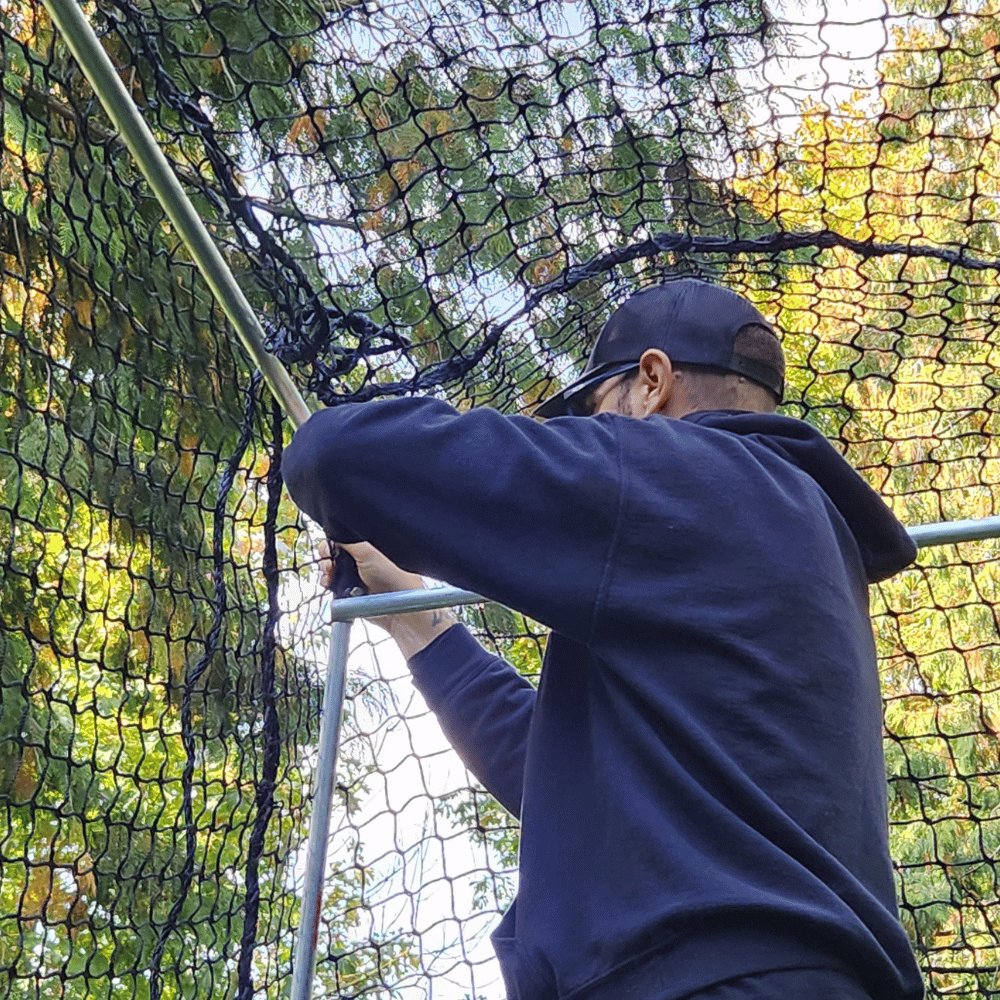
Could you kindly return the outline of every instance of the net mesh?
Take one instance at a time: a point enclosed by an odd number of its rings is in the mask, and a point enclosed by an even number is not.
[[[789,366],[786,411],[828,434],[908,524],[999,514],[997,285],[1000,202],[1000,11],[995,0],[644,2],[276,0],[100,0],[86,9],[121,78],[159,139],[298,385],[325,405],[417,391],[516,413],[573,377],[604,317],[634,289],[674,276],[706,276],[747,295],[781,329]],[[36,0],[0,0],[3,153],[0,163],[0,543],[0,983],[11,998],[276,996],[289,987],[327,636],[313,543],[280,487],[281,418],[229,337],[218,307]],[[486,935],[515,888],[517,825],[457,764],[385,637],[356,626],[319,945],[317,995],[493,1000],[503,994]],[[923,549],[917,566],[872,592],[883,679],[893,843],[903,912],[933,997],[1000,995],[1000,800],[996,542]],[[462,613],[485,643],[534,676],[545,637],[535,624],[490,606]]]

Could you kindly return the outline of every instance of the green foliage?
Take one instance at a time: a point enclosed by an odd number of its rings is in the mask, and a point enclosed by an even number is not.
[[[832,251],[803,253],[781,266],[773,302],[792,369],[791,396],[796,410],[844,445],[846,456],[866,473],[908,524],[995,514],[997,489],[988,427],[992,426],[994,280],[936,259]],[[883,674],[893,852],[898,865],[903,918],[928,972],[929,986],[943,994],[993,990],[1000,900],[993,861],[1000,846],[995,740],[998,704],[995,584],[989,565],[994,545],[926,550],[918,568],[878,588],[875,623]],[[897,50],[880,59],[882,85],[877,97],[861,91],[837,107],[807,106],[795,135],[758,146],[748,157],[735,186],[759,213],[791,228],[832,232],[878,244],[910,243],[996,255],[998,222],[995,178],[1000,174],[1000,143],[988,122],[999,25],[995,4],[939,20],[918,16],[896,31]]]
[[[86,84],[49,60],[53,33],[41,8],[0,9],[4,155],[0,175],[0,271],[3,374],[0,390],[0,521],[5,558],[0,593],[0,798],[6,820],[0,855],[0,982],[9,997],[194,996],[235,991],[237,958],[244,930],[248,844],[264,776],[264,681],[261,673],[268,599],[263,566],[268,436],[255,422],[229,497],[220,497],[220,472],[238,448],[249,373],[233,353],[218,310],[110,131],[75,111]],[[264,836],[254,973],[266,994],[277,995],[288,972],[296,898],[290,890],[311,777],[300,756],[315,741],[318,698],[313,662],[280,648],[275,653],[279,745],[272,815]],[[226,613],[219,620],[212,541],[220,504]],[[298,532],[295,513],[285,500],[276,527],[285,565]],[[385,951],[382,973],[408,949],[404,939]],[[336,912],[332,923],[346,943],[353,925]],[[374,971],[360,963],[353,982],[360,991]],[[339,899],[350,903],[357,888],[346,878]],[[350,758],[341,765],[348,780],[358,771]]]
[[[954,255],[994,259],[1000,246],[996,93],[999,16],[994,0],[958,7],[930,0],[898,3],[876,89],[771,106],[775,51],[797,45],[799,29],[756,0],[701,4],[600,0],[584,5],[455,2],[445,8],[268,0],[102,3],[92,10],[105,47],[269,330],[305,338],[310,316],[354,311],[410,341],[404,350],[369,342],[355,368],[341,361],[362,343],[358,326],[336,330],[296,372],[313,387],[352,391],[423,375],[459,404],[523,410],[575,371],[614,298],[635,285],[686,272],[713,276],[747,293],[782,330],[789,367],[788,408],[830,435],[909,523],[996,513],[1000,466],[995,450],[995,272],[963,265]],[[250,835],[264,772],[262,651],[268,602],[262,555],[270,433],[257,420],[230,495],[219,504],[219,473],[240,440],[248,375],[207,292],[37,3],[0,3],[0,325],[0,540],[6,553],[0,591],[0,797],[8,822],[0,850],[0,978],[12,997],[147,995],[158,948],[164,997],[235,993]],[[884,683],[893,834],[905,919],[938,993],[992,989],[997,947],[997,655],[993,548],[983,544],[926,552],[918,568],[872,592]],[[274,809],[265,832],[255,984],[269,996],[284,989],[297,917],[294,892],[318,700],[314,669],[326,634],[308,622],[308,602],[294,630],[283,623],[275,660],[279,746]],[[329,887],[319,981],[330,994],[389,996],[426,966],[408,929],[374,929],[371,883],[384,859],[369,860],[354,828]],[[473,878],[473,907],[489,912],[511,898],[517,824],[478,788],[444,796],[435,815],[485,849],[489,866]],[[481,635],[528,677],[538,675],[542,641],[531,624],[493,607],[467,615]],[[656,235],[729,240],[830,233],[841,241],[772,253],[635,250]],[[378,760],[351,740],[340,772],[349,826],[382,781]],[[275,521],[282,602],[305,602],[288,572],[309,548],[286,501]],[[351,687],[344,729],[391,724],[390,697],[365,683]],[[226,610],[217,637],[213,539],[220,505]],[[189,866],[183,776],[190,765],[194,871]]]

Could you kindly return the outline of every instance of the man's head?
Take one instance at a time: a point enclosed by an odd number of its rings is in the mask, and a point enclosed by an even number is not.
[[[601,332],[582,377],[535,409],[535,416],[582,415],[613,411],[642,418],[655,412],[674,417],[701,410],[728,409],[773,412],[783,393],[785,363],[780,344],[769,323],[749,302],[729,290],[694,279],[685,279],[641,291],[614,312]]]

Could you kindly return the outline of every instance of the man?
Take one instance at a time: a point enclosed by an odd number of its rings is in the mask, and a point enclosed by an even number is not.
[[[419,573],[472,589],[551,627],[538,694],[510,667],[484,651],[461,626],[428,612],[386,621],[409,660],[415,681],[470,770],[521,822],[519,895],[493,936],[510,1000],[709,1000],[915,1000],[923,994],[920,975],[897,915],[887,824],[880,698],[866,584],[895,574],[915,557],[913,542],[879,498],[814,429],[773,413],[783,391],[784,359],[765,317],[738,295],[700,281],[682,280],[638,293],[611,316],[580,379],[536,410],[546,423],[480,408],[461,414],[437,399],[404,399],[325,410],[308,420],[286,452],[284,474],[294,500],[359,561],[360,574],[373,591],[419,586]]]

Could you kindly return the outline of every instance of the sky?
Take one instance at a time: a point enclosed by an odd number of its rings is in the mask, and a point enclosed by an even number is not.
[[[365,896],[370,906],[370,920],[355,937],[384,936],[394,931],[420,935],[423,975],[397,990],[401,1000],[459,1000],[468,997],[503,1000],[504,992],[489,935],[500,918],[496,910],[476,913],[473,903],[473,886],[486,870],[499,870],[496,860],[444,817],[433,815],[435,798],[468,787],[471,779],[409,678],[408,667],[393,641],[380,629],[363,621],[353,625],[347,675],[354,681],[385,681],[372,686],[370,699],[354,698],[354,717],[343,727],[341,753],[374,759],[381,774],[373,776],[358,808],[348,815],[340,796],[335,797],[328,853],[328,873],[353,860],[353,846],[360,837],[364,861],[372,870]],[[283,596],[285,607],[302,607],[308,593],[292,586]],[[301,891],[306,852],[304,845],[292,867],[296,891]],[[319,632],[324,622],[298,622],[295,633]],[[317,653],[316,669],[321,677],[326,671],[325,652]],[[309,608],[328,607],[328,601],[310,600]],[[313,997],[325,996],[317,979]],[[303,761],[303,772],[308,774],[310,761]]]
[[[495,866],[482,847],[473,845],[465,831],[438,819],[435,825],[446,839],[431,839],[423,861],[406,872],[399,871],[385,883],[384,895],[389,898],[402,887],[413,893],[385,906],[386,923],[393,926],[411,925],[422,930],[422,943],[428,951],[461,941],[462,956],[453,945],[452,956],[427,968],[434,974],[430,996],[439,1000],[460,1000],[467,993],[498,999],[504,996],[489,935],[499,918],[495,912],[474,915],[472,886],[484,870]],[[462,763],[448,744],[438,724],[409,680],[407,667],[394,642],[378,629],[360,622],[356,626],[354,663],[369,676],[376,674],[390,677],[401,713],[400,721],[385,733],[378,748],[378,762],[393,775],[380,793],[373,796],[361,813],[372,817],[365,827],[366,841],[385,844],[395,860],[393,846],[417,843],[425,834],[425,824],[431,821],[429,797],[468,787],[470,779]],[[464,962],[450,973],[446,971],[458,957]]]
[[[891,26],[903,24],[903,18],[891,16],[883,0],[772,0],[772,6],[777,20],[793,26],[789,32],[789,54],[769,60],[765,73],[766,81],[775,87],[773,100],[786,109],[791,123],[795,121],[795,100],[820,96],[830,106],[850,98],[854,90],[874,87],[877,82],[877,56],[891,44]]]

